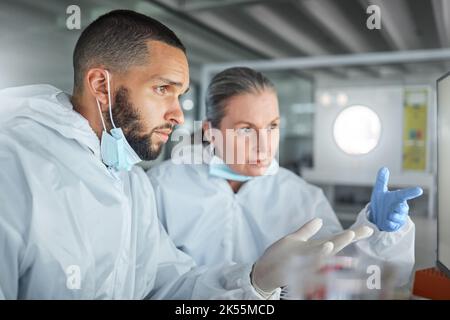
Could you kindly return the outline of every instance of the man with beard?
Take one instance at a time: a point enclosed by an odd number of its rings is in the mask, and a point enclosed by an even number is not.
[[[175,126],[184,122],[178,98],[189,88],[189,70],[184,46],[172,31],[154,19],[131,11],[118,10],[101,16],[83,31],[74,50],[74,89],[72,97],[52,86],[38,85],[6,89],[0,92],[0,297],[8,299],[63,299],[230,298],[240,299],[277,298],[291,258],[315,252],[333,254],[360,236],[349,230],[328,240],[309,243],[308,239],[320,229],[321,221],[314,220],[272,247],[254,264],[238,264],[213,268],[197,268],[190,257],[176,249],[157,219],[153,190],[142,168],[133,165],[140,161],[155,159]],[[257,266],[261,274],[252,280],[252,268]]]

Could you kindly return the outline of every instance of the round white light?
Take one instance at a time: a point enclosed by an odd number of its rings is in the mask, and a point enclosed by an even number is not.
[[[350,155],[359,155],[366,154],[373,150],[377,145],[379,141],[381,132],[381,123],[377,114],[371,109],[365,106],[360,105],[357,105],[346,108],[340,112],[334,123],[333,133],[335,141],[341,150]]]
[[[194,105],[194,103],[191,99],[187,99],[183,101],[182,104],[183,109],[188,111],[193,109]]]

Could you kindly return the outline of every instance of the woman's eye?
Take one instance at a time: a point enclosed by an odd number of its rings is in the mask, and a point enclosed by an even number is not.
[[[155,90],[157,94],[162,95],[166,94],[167,92],[167,87],[165,86],[157,86]]]
[[[272,130],[278,129],[279,128],[278,124],[273,124],[271,125],[270,125],[269,129]]]
[[[248,134],[252,132],[253,130],[252,128],[246,127],[244,128],[238,128],[237,131],[238,134]]]

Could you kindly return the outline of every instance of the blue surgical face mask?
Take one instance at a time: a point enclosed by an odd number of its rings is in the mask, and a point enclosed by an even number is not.
[[[228,180],[243,182],[245,182],[258,177],[260,176],[250,176],[242,175],[233,171],[228,165],[224,163],[222,159],[214,155],[209,164],[209,174],[213,176],[222,178]],[[269,167],[264,174],[264,176],[269,175],[273,175],[277,172],[279,167],[278,162],[274,159]]]
[[[96,99],[104,130],[103,130],[101,138],[101,153],[102,161],[110,168],[112,168],[118,171],[123,170],[129,171],[138,162],[142,161],[140,158],[129,144],[126,139],[121,128],[117,128],[114,123],[112,113],[110,87],[110,80],[108,71],[106,69],[107,78],[109,113],[113,128],[108,134],[105,124],[98,99]]]

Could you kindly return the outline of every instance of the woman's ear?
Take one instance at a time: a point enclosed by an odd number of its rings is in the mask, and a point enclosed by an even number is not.
[[[202,124],[203,138],[203,140],[207,142],[212,143],[211,130],[211,125],[209,121],[205,120],[204,120]]]
[[[210,148],[214,148],[214,152],[218,152],[218,154],[222,154],[221,151],[225,149],[223,133],[219,130],[221,129],[215,128],[213,127],[210,121],[204,121],[202,125],[203,136],[203,140],[207,142],[209,142]]]
[[[107,71],[104,69],[96,68],[92,68],[87,71],[85,76],[86,86],[93,97],[99,101],[101,109],[104,112],[108,110],[108,82]],[[112,87],[111,83],[109,87]]]

